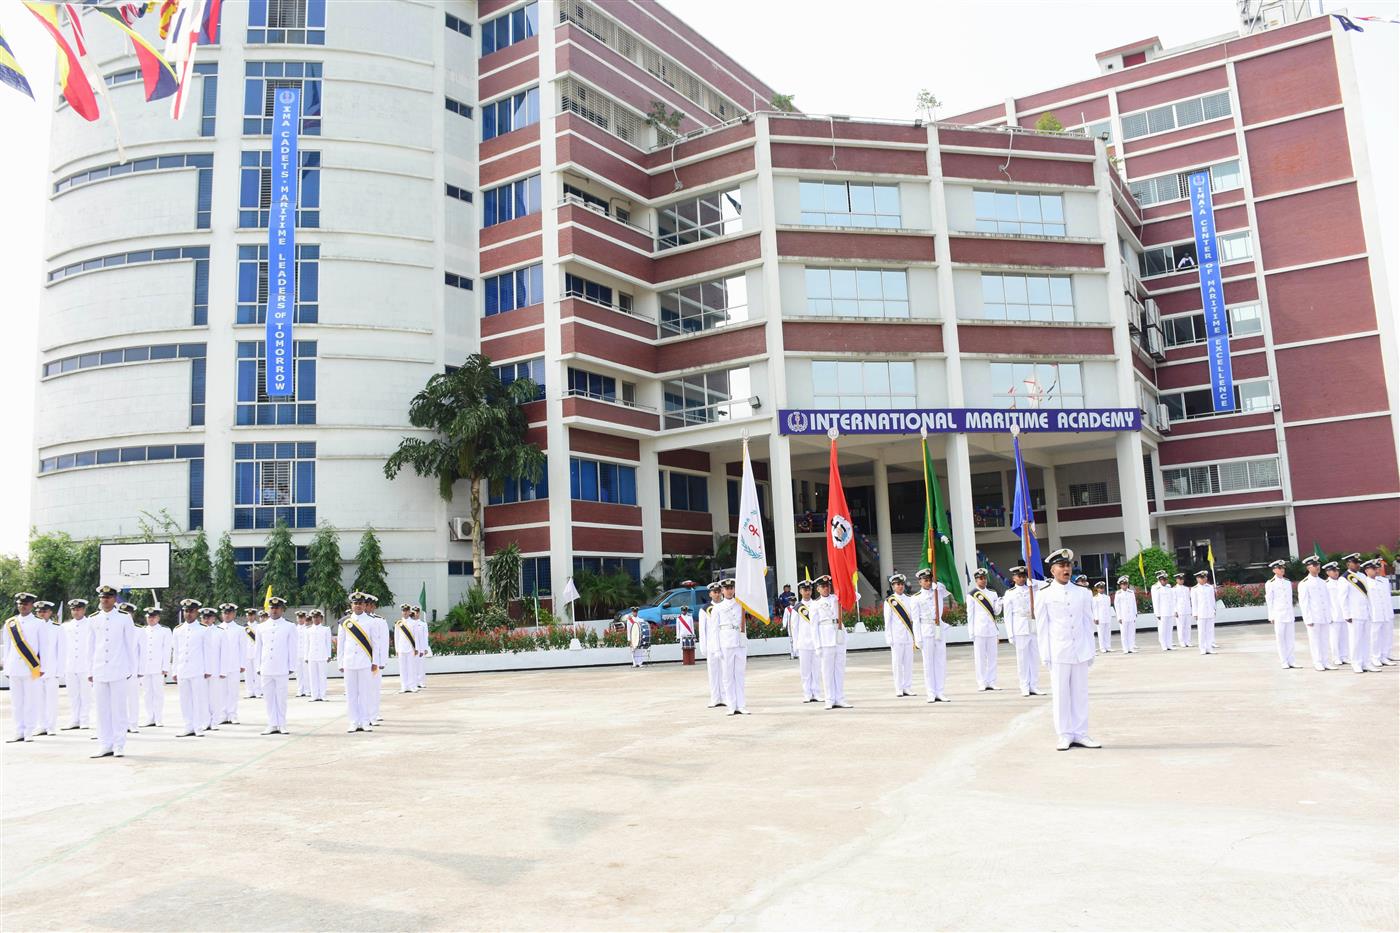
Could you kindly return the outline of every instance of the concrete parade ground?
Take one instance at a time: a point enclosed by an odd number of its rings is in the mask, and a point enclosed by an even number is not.
[[[847,682],[851,711],[801,704],[796,661],[758,658],[748,665],[748,718],[708,709],[704,665],[432,676],[424,693],[404,696],[391,678],[375,733],[346,735],[341,683],[323,705],[289,698],[291,736],[262,736],[262,700],[242,700],[242,725],[181,740],[176,688],[167,686],[165,727],[129,737],[125,759],[91,760],[90,730],[1,747],[0,929],[135,930],[698,929],[1198,929],[1395,930],[1400,924],[1399,670],[1313,672],[1299,625],[1299,670],[1280,670],[1268,625],[1219,628],[1220,654],[1157,650],[1154,628],[1140,628],[1138,655],[1101,657],[1090,673],[1090,732],[1105,748],[1055,751],[1049,697],[1020,697],[1011,647],[1001,644],[999,691],[976,692],[969,646],[949,650],[949,705],[894,698],[886,652],[851,654]],[[8,692],[0,716],[10,737]]]

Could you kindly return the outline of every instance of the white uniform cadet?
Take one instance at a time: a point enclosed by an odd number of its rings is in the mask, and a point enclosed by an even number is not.
[[[344,673],[349,727],[346,732],[372,731],[369,700],[378,663],[374,643],[375,636],[372,628],[366,624],[364,594],[358,593],[351,594],[352,612],[342,620],[336,643],[337,667]]]
[[[1299,608],[1308,638],[1309,651],[1315,670],[1322,671],[1334,669],[1331,663],[1330,632],[1333,602],[1328,581],[1319,574],[1320,562],[1317,557],[1308,557],[1303,560],[1308,573],[1298,584],[1297,595]]]
[[[389,654],[390,634],[388,621],[377,614],[378,599],[372,594],[365,594],[368,609],[362,621],[373,631],[377,670],[373,672],[370,695],[369,693],[371,721],[376,724],[382,721],[381,711],[384,677],[384,672],[387,666]]]
[[[1096,628],[1098,644],[1098,650],[1103,653],[1112,653],[1111,641],[1113,614],[1112,602],[1106,591],[1106,583],[1097,583],[1093,585],[1092,613]]]
[[[946,645],[945,636],[947,627],[942,621],[944,610],[950,595],[942,583],[934,583],[931,570],[924,568],[917,573],[921,590],[912,598],[917,627],[918,643],[922,656],[927,703],[950,702],[944,693],[946,679]]]
[[[418,656],[418,643],[411,612],[411,605],[406,603],[400,606],[401,618],[395,622],[393,632],[394,650],[399,662],[399,671],[400,693],[416,692]]]
[[[164,694],[165,678],[173,668],[173,635],[171,629],[160,623],[160,609],[148,609],[146,613],[147,625],[138,631],[139,658],[138,671],[140,690],[146,709],[146,718],[140,721],[142,726],[163,726]]]
[[[309,620],[304,613],[298,612],[295,622],[295,654],[296,664],[295,669],[298,697],[307,697],[311,696],[309,675],[307,666],[308,650],[308,638]],[[403,666],[401,661],[400,667],[401,671]]]
[[[217,634],[220,650],[219,674],[216,686],[211,689],[211,705],[216,723],[239,724],[238,705],[239,687],[244,665],[242,645],[242,634],[236,623],[234,614],[221,610],[221,620],[213,626]]]
[[[1296,633],[1292,583],[1285,575],[1286,561],[1276,560],[1268,565],[1274,575],[1264,585],[1266,614],[1274,629],[1277,651],[1281,667],[1285,669],[1296,668]]]
[[[728,705],[729,699],[725,691],[723,672],[723,654],[719,639],[718,622],[715,614],[721,598],[721,588],[717,582],[709,584],[708,591],[712,601],[710,605],[702,608],[699,614],[699,636],[697,643],[701,654],[706,660],[707,673],[710,690],[709,709]]]
[[[415,634],[417,640],[419,657],[416,666],[416,678],[414,686],[417,691],[426,688],[426,658],[431,657],[432,653],[430,634],[428,623],[422,616],[422,608],[415,603],[412,607]]]
[[[1119,590],[1114,593],[1113,598],[1114,614],[1119,625],[1122,650],[1126,654],[1136,653],[1136,629],[1138,609],[1136,592],[1132,589],[1130,578],[1125,575],[1118,578]]]
[[[1172,588],[1173,604],[1173,612],[1177,633],[1177,647],[1191,647],[1192,612],[1191,589],[1185,583],[1185,574],[1178,572],[1175,576],[1175,583]]]
[[[908,580],[903,574],[895,573],[890,576],[888,581],[895,592],[885,598],[883,610],[885,642],[890,647],[891,669],[896,697],[912,696],[912,666],[915,643],[915,623],[911,597],[904,592]]]
[[[128,683],[136,674],[138,650],[135,627],[130,616],[115,609],[116,590],[105,585],[98,590],[102,607],[93,617],[88,632],[88,649],[99,745],[99,753],[93,757],[123,756],[127,733],[126,710]]]
[[[816,582],[819,588],[826,591],[813,604],[813,613],[817,626],[825,708],[851,708],[844,695],[844,678],[846,662],[846,631],[842,623],[838,597],[831,590],[831,577],[823,575]]]
[[[86,617],[88,602],[83,599],[73,599],[68,602],[69,611],[74,616],[62,624],[66,634],[65,645],[65,656],[63,660],[64,684],[69,699],[70,713],[66,730],[89,728],[91,724],[93,684],[89,681],[90,657],[87,652],[88,642],[88,630],[92,621]]]
[[[307,667],[312,702],[325,702],[327,683],[327,668],[331,655],[331,635],[329,627],[325,624],[323,613],[319,609],[313,610],[308,633],[308,646]]]
[[[1379,666],[1369,663],[1370,588],[1365,575],[1349,567],[1341,579],[1342,585],[1339,589],[1342,615],[1348,628],[1349,653],[1353,670],[1358,673],[1379,670]],[[1348,558],[1348,563],[1358,563],[1355,554]]]
[[[1189,594],[1191,614],[1195,621],[1200,654],[1214,654],[1214,629],[1217,595],[1215,586],[1211,584],[1205,571],[1200,571],[1196,573],[1197,582],[1196,586],[1189,588]]]
[[[215,630],[193,619],[187,600],[182,603],[186,619],[173,632],[173,667],[185,729],[178,737],[193,736],[208,730],[210,726],[209,697],[211,682],[215,677],[218,654],[210,650]]]
[[[63,664],[67,654],[66,647],[67,634],[62,624],[52,617],[53,603],[44,602],[42,616],[44,624],[41,628],[41,649],[40,654],[43,665],[43,673],[40,680],[43,701],[38,724],[38,735],[54,735],[57,731],[59,682],[64,675]]]
[[[978,690],[995,690],[997,682],[997,654],[999,634],[995,617],[1000,610],[1000,599],[995,592],[986,588],[987,570],[980,568],[973,573],[973,587],[968,590],[966,604],[969,633],[973,640],[974,664]]]
[[[1397,663],[1389,658],[1391,634],[1393,629],[1394,613],[1392,606],[1390,579],[1380,574],[1380,560],[1374,559],[1362,565],[1367,574],[1368,599],[1370,608],[1369,643],[1369,661],[1374,667],[1393,666]]]
[[[1153,613],[1157,626],[1159,646],[1162,651],[1171,651],[1173,647],[1173,637],[1172,632],[1175,619],[1175,594],[1165,571],[1158,571],[1157,582],[1151,587],[1150,594]]]
[[[285,599],[275,596],[269,598],[270,618],[257,626],[257,669],[262,682],[268,728],[261,734],[287,734],[288,679],[297,668],[298,637],[297,626],[281,614],[286,604]]]
[[[1059,549],[1047,558],[1053,579],[1035,593],[1037,631],[1042,655],[1051,669],[1054,722],[1059,750],[1067,750],[1073,745],[1096,749],[1101,745],[1088,736],[1088,694],[1087,675],[1095,657],[1091,594],[1088,589],[1069,583],[1074,553],[1068,549]]]
[[[814,602],[811,597],[813,585],[809,579],[799,582],[797,602],[786,610],[788,630],[799,662],[799,671],[804,703],[819,702],[822,693],[817,626],[813,611]]]
[[[1339,667],[1350,663],[1349,642],[1349,633],[1344,614],[1345,590],[1347,585],[1340,575],[1340,569],[1336,561],[1331,561],[1323,565],[1322,570],[1329,595],[1330,617],[1331,623],[1329,627],[1330,649],[1330,658],[1332,666]]]
[[[140,698],[139,653],[141,634],[145,627],[141,613],[134,604],[127,602],[120,602],[116,608],[132,618],[136,634],[138,657],[133,675],[127,682],[127,710],[126,715],[127,731],[131,733],[139,733],[140,711]]]
[[[732,578],[721,581],[724,598],[714,613],[723,660],[722,671],[726,694],[731,700],[730,715],[747,715],[745,689],[747,650],[746,621],[745,611],[734,595],[735,582]]]
[[[258,622],[255,611],[248,609],[245,613],[245,624],[242,629],[242,634],[244,641],[240,643],[243,649],[242,655],[244,667],[243,677],[248,698],[259,698],[262,694],[260,679],[257,673],[256,629]]]
[[[31,741],[41,715],[43,700],[43,689],[40,680],[43,668],[40,653],[42,620],[32,612],[36,599],[32,594],[20,593],[15,596],[17,614],[7,619],[4,626],[3,667],[8,679],[13,727],[13,742]]]
[[[1014,647],[1017,665],[1018,682],[1022,696],[1040,695],[1038,678],[1039,674],[1040,660],[1031,611],[1031,592],[1026,583],[1026,567],[1010,568],[1014,585],[1003,594],[1001,604],[1008,639]]]

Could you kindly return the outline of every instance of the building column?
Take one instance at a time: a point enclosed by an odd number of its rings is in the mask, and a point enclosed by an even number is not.
[[[790,440],[787,436],[774,433],[769,436],[769,468],[771,507],[773,526],[774,553],[770,557],[777,578],[775,582],[780,592],[782,583],[798,581],[795,539],[795,512],[793,502],[793,481],[790,458]]]
[[[881,580],[877,581],[877,589],[883,592],[887,581],[894,571],[892,536],[891,529],[888,471],[882,452],[873,462],[875,516],[877,527],[877,545],[879,552],[879,564]]]
[[[960,566],[954,568],[957,575],[966,577],[966,573],[978,566],[972,503],[970,461],[968,440],[965,434],[947,434],[948,506],[951,512],[954,556]]]
[[[730,517],[728,511],[726,462],[715,453],[710,452],[710,470],[708,478],[708,492],[712,522],[712,531],[715,535],[726,536],[730,534]]]
[[[1055,468],[1047,465],[1042,467],[1042,479],[1045,498],[1045,507],[1047,518],[1046,527],[1047,542],[1049,553],[1064,547],[1058,525],[1058,489]]]
[[[637,492],[642,513],[642,570],[644,575],[657,566],[662,557],[662,550],[659,463],[654,444],[645,441],[640,444],[637,485]]]
[[[1139,432],[1121,432],[1116,435],[1115,442],[1124,538],[1124,556],[1131,556],[1150,543],[1151,533],[1142,446]]]

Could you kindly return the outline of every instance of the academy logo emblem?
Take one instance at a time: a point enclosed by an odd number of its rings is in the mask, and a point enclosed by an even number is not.
[[[849,545],[853,538],[853,528],[849,519],[841,515],[831,517],[830,524],[830,532],[832,543],[839,549],[843,549]]]
[[[805,433],[808,427],[808,420],[806,414],[800,411],[795,410],[787,412],[786,420],[787,428],[789,433],[798,434]]]
[[[291,104],[295,99],[295,92],[290,89],[283,89],[278,92],[278,99],[281,104]]]
[[[761,530],[761,516],[758,510],[754,508],[745,519],[739,541],[741,547],[747,556],[754,560],[764,561],[764,545]]]

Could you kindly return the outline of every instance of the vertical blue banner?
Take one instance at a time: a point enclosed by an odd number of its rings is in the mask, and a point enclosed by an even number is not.
[[[270,397],[290,397],[294,394],[293,361],[293,321],[296,298],[295,253],[295,233],[299,175],[298,132],[301,104],[301,88],[278,88],[274,94],[268,264],[268,305],[266,317],[266,365],[265,392]]]
[[[1235,401],[1229,343],[1228,314],[1225,304],[1220,273],[1218,248],[1208,170],[1188,175],[1189,194],[1191,203],[1205,324],[1208,368],[1214,412],[1229,412],[1235,410]]]

